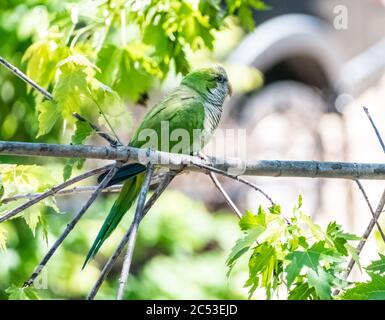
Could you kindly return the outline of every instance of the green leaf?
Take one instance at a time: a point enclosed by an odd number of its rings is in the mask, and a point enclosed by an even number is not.
[[[301,218],[303,222],[307,225],[314,237],[319,241],[324,239],[325,238],[325,234],[322,230],[320,226],[316,224],[312,221],[311,217],[303,214],[301,214]]]
[[[340,297],[345,300],[385,300],[385,276],[376,274],[371,272],[371,280],[365,283],[356,283],[354,287],[348,290],[344,294]]]
[[[5,191],[7,196],[30,193],[43,192],[50,188],[58,182],[52,174],[50,168],[34,165],[0,165],[0,169]],[[43,211],[48,207],[52,207],[55,211],[59,211],[56,205],[54,198],[48,198],[21,212],[18,216],[23,217],[33,233],[35,235],[35,230]],[[0,206],[0,213],[5,211],[6,212],[15,208],[23,203],[23,199],[18,201],[13,201]]]
[[[316,243],[308,249],[304,251],[296,251],[289,253],[286,257],[287,260],[291,261],[287,266],[285,270],[287,274],[287,284],[289,288],[297,276],[299,276],[304,267],[308,267],[314,271],[317,272],[321,258],[321,254],[326,251],[325,246],[324,248],[325,242],[321,241]]]
[[[98,57],[98,64],[102,69],[107,68],[102,74],[98,75],[98,79],[110,85],[121,97],[128,97],[133,101],[137,101],[141,95],[147,92],[151,87],[155,77],[161,78],[163,75],[157,64],[148,54],[150,47],[141,43],[133,42],[122,49],[114,46],[109,46],[102,50]],[[113,58],[114,64],[110,63]]]
[[[249,293],[249,299],[256,289],[259,283],[259,277],[261,274],[262,280],[262,286],[266,288],[266,292],[269,299],[270,295],[270,291],[271,281],[273,274],[276,261],[276,252],[274,248],[268,243],[264,242],[256,247],[253,252],[250,258],[249,263],[249,278],[244,286],[251,286]]]
[[[83,166],[86,159],[82,158],[81,159],[77,159],[73,158],[74,159],[68,159],[63,169],[63,180],[65,181],[69,179],[72,175],[73,168],[76,166],[77,169],[81,169]]]
[[[307,278],[309,285],[309,286],[314,288],[316,293],[319,297],[320,299],[324,300],[328,300],[332,299],[331,295],[332,291],[332,287],[331,287],[333,279],[333,276],[327,272],[322,267],[318,267],[316,271],[315,272],[312,268],[308,269],[307,274]]]
[[[289,291],[288,300],[305,300],[309,299],[313,294],[314,296],[314,288],[308,286],[310,285],[306,282],[298,283],[298,285],[297,283],[293,289]]]
[[[44,39],[33,44],[27,49],[24,55],[22,60],[27,62],[27,75],[32,79],[38,83],[43,87],[47,87],[54,79],[57,70],[57,66],[58,62],[64,58],[68,53],[68,49],[59,45],[56,41],[48,39]],[[27,86],[27,90],[31,90],[29,86]]]
[[[361,240],[361,237],[359,237],[353,234],[343,232],[341,225],[337,224],[334,220],[334,222],[329,223],[327,229],[326,234],[332,238],[334,239],[337,238],[342,238],[346,240]]]
[[[360,258],[358,254],[357,249],[348,244],[345,244],[346,249],[347,247],[348,252],[359,268],[361,271],[361,265]]]
[[[383,274],[385,273],[385,255],[383,255],[380,253],[379,252],[380,259],[372,262],[366,269],[368,272],[372,272],[376,273]]]
[[[241,24],[246,30],[251,31],[254,29],[255,25],[254,18],[253,20],[252,12],[248,6],[246,5],[241,5],[238,12],[238,16]]]
[[[5,290],[5,292],[9,295],[8,299],[11,300],[39,300],[39,298],[36,292],[33,288],[27,287],[29,288],[23,288],[17,287],[14,285],[13,285]]]
[[[81,114],[81,111],[83,103],[83,99],[86,97],[90,98],[90,93],[88,88],[87,75],[85,71],[84,66],[77,66],[72,64],[69,66],[67,62],[66,64],[62,65],[60,69],[62,72],[59,77],[58,81],[53,89],[53,93],[54,99],[57,103],[58,108],[62,115],[64,119],[74,121],[72,116],[73,112],[77,112]]]
[[[92,127],[86,122],[84,121],[77,120],[75,124],[75,131],[71,138],[72,145],[73,144],[77,144],[75,145],[82,144],[85,140],[85,139],[91,135],[93,131]]]
[[[253,215],[250,211],[246,210],[246,212],[244,216],[240,219],[239,224],[241,230],[247,230],[252,229],[258,226],[266,227],[265,218],[265,214],[261,208],[258,215]]]
[[[31,230],[34,236],[35,236],[36,225],[37,226],[38,225],[42,208],[42,205],[40,204],[36,204],[36,207],[34,207],[30,209],[25,211],[23,216],[27,224]]]
[[[281,206],[278,204],[274,204],[270,207],[269,208],[269,212],[273,214],[281,214]]]
[[[303,198],[301,194],[300,193],[297,200],[297,204],[294,210],[295,211],[297,211],[301,209],[303,204]]]
[[[60,113],[57,106],[55,102],[49,100],[45,100],[43,101],[38,103],[36,107],[37,113],[38,111],[39,130],[37,134],[37,137],[39,137],[46,134],[50,132],[60,116]]]
[[[227,260],[228,271],[227,274],[229,275],[237,259],[238,259],[246,252],[247,252],[250,247],[264,231],[266,229],[261,226],[258,226],[248,231],[247,235],[237,240],[235,245],[231,250],[230,254]]]

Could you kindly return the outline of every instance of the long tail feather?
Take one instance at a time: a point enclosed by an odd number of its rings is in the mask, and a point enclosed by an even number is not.
[[[130,178],[130,179],[125,182],[121,191],[117,199],[111,209],[98,234],[91,248],[88,253],[85,261],[82,268],[83,270],[89,260],[93,258],[98,252],[104,242],[110,235],[114,230],[136,199],[140,191],[140,189],[144,179],[144,173],[140,173]]]
[[[110,186],[115,185],[136,175],[146,170],[146,168],[144,165],[137,163],[132,163],[134,164],[130,164],[122,166],[116,173],[112,178],[107,185],[107,187]],[[98,182],[100,183],[107,174],[108,172],[101,174],[98,178]]]

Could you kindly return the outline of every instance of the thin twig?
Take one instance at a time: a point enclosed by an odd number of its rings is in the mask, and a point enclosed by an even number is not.
[[[220,182],[219,181],[216,176],[213,172],[210,172],[209,175],[214,184],[222,195],[227,203],[232,209],[239,218],[242,218],[242,214],[240,211],[231,199],[230,197],[224,189]]]
[[[136,240],[140,222],[143,215],[143,210],[145,203],[146,198],[150,184],[152,173],[153,175],[153,165],[150,163],[148,163],[145,179],[143,183],[138,197],[138,201],[132,225],[130,236],[128,240],[127,251],[124,260],[119,281],[119,285],[117,293],[117,300],[122,300],[123,298],[125,288],[129,274],[130,269],[132,260],[133,253],[135,248]]]
[[[213,182],[216,187],[223,196],[226,202],[229,206],[239,218],[242,218],[242,214],[240,211],[231,199],[230,197],[225,190],[222,185],[219,181],[214,172],[210,171],[209,174],[209,176]],[[207,161],[208,159],[208,157],[202,152],[198,152],[198,156]]]
[[[46,198],[55,194],[61,190],[67,187],[87,178],[104,172],[111,169],[114,165],[108,165],[106,166],[91,170],[73,178],[66,181],[42,193],[16,208],[10,211],[4,215],[0,217],[0,223],[9,219],[15,216],[22,211],[30,207],[40,201]]]
[[[193,163],[193,166],[196,166],[205,169],[209,171],[214,172],[238,181],[252,188],[263,195],[273,206],[275,204],[271,197],[266,194],[263,190],[253,183],[248,180],[236,175],[231,174],[216,168],[206,165],[197,163]]]
[[[113,254],[108,260],[104,266],[100,274],[98,279],[89,293],[86,300],[92,300],[96,295],[102,284],[109,273],[112,267],[124,248],[127,243],[133,228],[132,223],[130,227],[126,233]],[[143,214],[141,220],[145,216],[154,204],[173,179],[178,173],[173,171],[172,171],[165,175],[165,176],[158,186],[153,194],[147,202],[143,210]]]
[[[101,137],[110,143],[111,146],[115,147],[123,144],[119,141],[121,140],[116,139],[107,133],[103,131],[97,126],[82,116],[75,112],[71,115],[73,115],[73,117],[80,121],[85,122]]]
[[[31,79],[16,67],[14,66],[10,63],[0,56],[0,63],[8,69],[18,77],[38,91],[45,96],[48,100],[53,100],[53,97],[51,93],[50,93]]]
[[[58,191],[55,195],[56,197],[59,196],[65,196],[69,195],[94,192],[98,187],[99,186],[75,186],[75,187]],[[11,197],[5,198],[0,200],[0,204],[6,204],[10,202],[15,201],[22,199],[32,199],[37,197],[43,194],[44,193],[29,193],[25,194],[19,194]],[[120,192],[122,187],[122,185],[118,184],[120,185],[116,185],[110,186],[102,190],[103,193],[111,193]]]
[[[383,193],[376,209],[374,216],[371,220],[362,237],[356,249],[357,253],[358,257],[359,256],[371,233],[383,210],[385,206],[385,188],[383,192]],[[355,265],[355,260],[351,259],[349,263],[346,271],[343,278],[347,279],[352,270],[354,265]]]
[[[43,258],[30,277],[24,284],[23,287],[27,287],[30,286],[48,262],[52,256],[62,243],[78,222],[87,210],[96,199],[101,192],[116,173],[119,168],[121,164],[117,162],[112,167],[108,174],[104,178],[101,182],[98,187],[91,195],[87,201],[80,209],[72,220],[67,226],[59,238],[55,242]]]
[[[376,215],[371,204],[367,195],[362,185],[359,180],[357,180],[355,181],[359,188],[368,206],[376,225],[379,232],[384,242],[385,242],[385,235],[376,217]]]
[[[118,136],[116,132],[108,119],[102,109],[98,102],[93,98],[92,97],[93,102],[97,105],[99,112],[103,117],[111,131],[116,139],[119,143],[121,145],[123,145]]]
[[[377,127],[374,122],[369,112],[368,108],[364,106],[363,109],[367,116],[374,130],[380,144],[385,154],[385,145]]]
[[[84,193],[91,193],[95,191],[98,187],[96,184],[91,186],[76,186],[72,188],[61,190],[55,193],[55,197],[61,196],[65,196]],[[28,193],[26,194],[20,194],[6,198],[0,199],[0,205],[9,203],[13,201],[17,201],[23,199],[32,199],[36,197],[40,196],[44,193]],[[120,192],[123,186],[121,183],[116,185],[109,186],[102,190],[103,193],[111,193]],[[151,185],[159,183],[166,173],[161,173],[152,176]]]

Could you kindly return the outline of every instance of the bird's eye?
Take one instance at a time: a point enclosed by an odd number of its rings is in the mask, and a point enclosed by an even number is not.
[[[219,76],[216,78],[219,83],[224,83],[225,82],[225,78],[223,76]]]

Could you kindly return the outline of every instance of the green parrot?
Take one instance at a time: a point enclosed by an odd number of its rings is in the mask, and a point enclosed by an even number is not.
[[[221,66],[216,65],[209,68],[199,69],[190,73],[183,78],[180,85],[147,113],[130,141],[129,146],[140,148],[151,148],[162,151],[185,154],[197,154],[209,140],[220,121],[223,106],[226,96],[231,95],[232,91],[226,72]],[[125,214],[133,204],[139,193],[145,176],[146,166],[136,163],[122,166],[107,185],[113,185],[125,181],[118,197],[112,207],[93,244],[85,260],[83,267],[95,256],[106,239],[110,236]],[[99,176],[100,182],[106,174]]]

